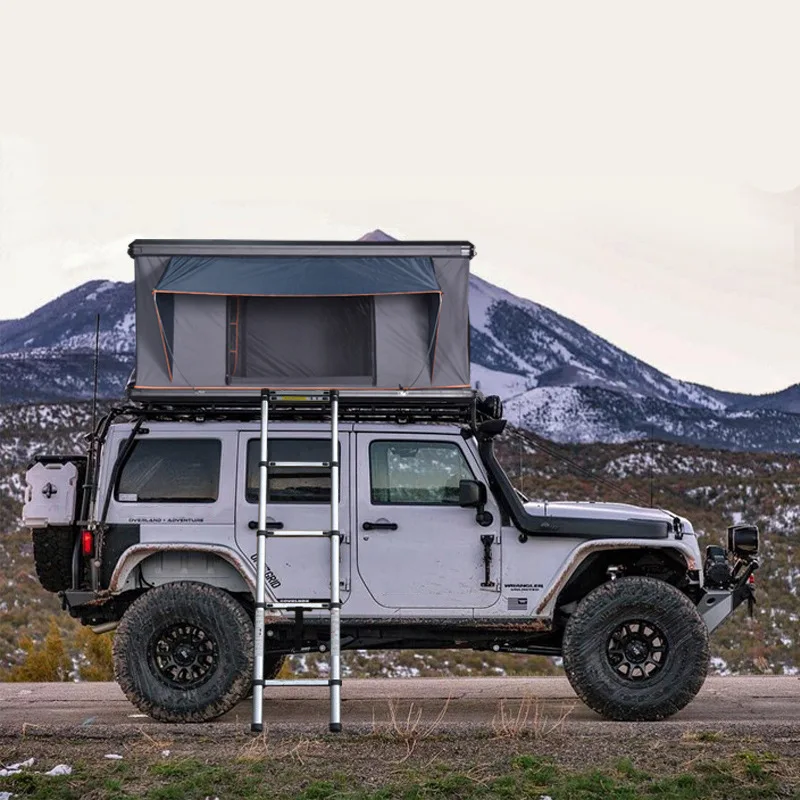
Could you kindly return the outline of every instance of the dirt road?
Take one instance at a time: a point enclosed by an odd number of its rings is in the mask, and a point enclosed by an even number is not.
[[[554,721],[568,712],[566,725],[586,728],[611,726],[578,701],[565,678],[487,678],[419,679],[349,680],[344,681],[342,715],[345,729],[356,732],[389,722],[393,705],[395,715],[405,717],[413,702],[415,714],[421,708],[424,720],[434,720],[446,706],[441,725],[451,729],[490,728],[502,720],[503,709],[508,716],[529,699],[537,712]],[[250,704],[243,703],[212,725],[188,726],[164,726],[137,712],[114,683],[85,683],[81,684],[0,684],[0,734],[7,736],[27,732],[119,734],[145,726],[178,727],[208,734],[211,726],[217,733],[249,727]],[[766,726],[800,732],[800,680],[796,677],[739,677],[735,678],[709,678],[699,696],[688,707],[667,722],[657,725],[742,729]],[[327,731],[327,691],[323,688],[267,688],[265,695],[265,721],[272,730],[301,731],[316,733]]]

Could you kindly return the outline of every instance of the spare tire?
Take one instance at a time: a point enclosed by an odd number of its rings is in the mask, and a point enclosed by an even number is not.
[[[41,529],[34,529],[32,534],[34,563],[38,578],[44,589],[50,592],[57,592],[66,590],[72,587],[72,562],[75,539],[74,529],[62,527],[50,527]]]
[[[186,581],[165,584],[148,590],[134,601],[125,613],[117,630],[113,646],[114,668],[117,681],[128,699],[144,713],[163,722],[206,722],[224,714],[246,697],[252,682],[254,641],[252,623],[247,612],[239,602],[222,589],[202,583]]]

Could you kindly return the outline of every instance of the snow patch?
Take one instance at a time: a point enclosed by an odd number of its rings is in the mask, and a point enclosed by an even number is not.
[[[44,773],[47,776],[55,776],[70,775],[72,772],[72,766],[65,764],[58,764],[49,771]]]

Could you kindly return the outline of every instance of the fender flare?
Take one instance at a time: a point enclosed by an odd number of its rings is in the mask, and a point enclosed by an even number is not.
[[[678,553],[683,557],[688,570],[696,570],[700,567],[696,562],[694,551],[681,541],[671,540],[644,540],[637,538],[621,538],[619,539],[597,540],[582,543],[572,550],[540,601],[535,613],[536,616],[552,616],[557,597],[580,565],[590,556],[597,552],[619,550],[670,550]]]
[[[197,552],[215,555],[233,567],[240,575],[254,597],[256,596],[255,573],[253,569],[248,567],[245,559],[236,551],[225,546],[193,543],[165,543],[154,544],[140,543],[127,548],[118,561],[115,567],[109,582],[108,591],[114,594],[118,593],[134,569],[151,555],[167,552]]]

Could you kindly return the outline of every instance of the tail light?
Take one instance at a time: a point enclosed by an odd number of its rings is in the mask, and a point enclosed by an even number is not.
[[[84,556],[91,556],[94,549],[93,533],[89,530],[84,530],[81,534],[81,549]]]

